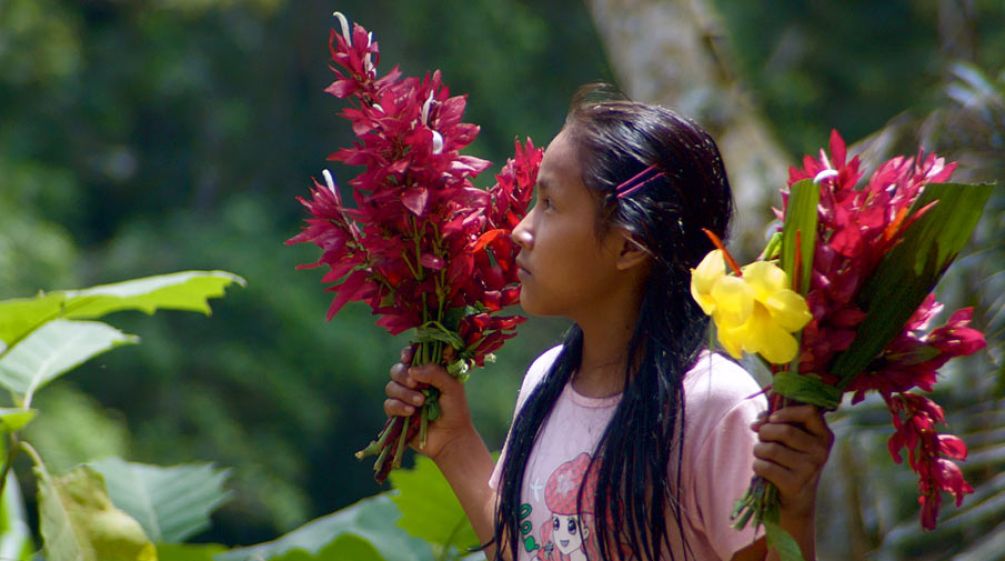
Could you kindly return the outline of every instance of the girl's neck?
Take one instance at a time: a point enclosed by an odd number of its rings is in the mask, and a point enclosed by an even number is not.
[[[630,313],[620,317],[602,316],[591,322],[579,324],[583,332],[583,349],[580,365],[572,380],[573,387],[578,393],[587,397],[607,397],[621,393],[624,387],[628,359],[627,352],[629,342],[634,332],[637,313]]]

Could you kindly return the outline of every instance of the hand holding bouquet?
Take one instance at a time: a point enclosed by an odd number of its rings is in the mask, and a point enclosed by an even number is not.
[[[371,34],[356,23],[351,30],[344,16],[338,14],[342,32],[331,31],[329,46],[336,79],[325,91],[350,103],[342,112],[359,141],[332,154],[328,159],[365,168],[350,182],[355,208],[347,207],[327,170],[325,186],[315,182],[311,200],[300,199],[312,216],[303,231],[287,243],[313,242],[324,251],[317,262],[306,267],[328,267],[323,283],[340,283],[328,289],[336,293],[327,315],[330,320],[348,301],[365,301],[379,318],[376,323],[395,335],[413,329],[413,364],[436,363],[444,365],[451,374],[464,380],[470,367],[481,366],[525,318],[498,314],[519,299],[519,290],[515,257],[518,249],[508,235],[527,211],[542,153],[528,140],[526,147],[517,142],[515,158],[509,161],[488,190],[477,189],[470,181],[489,166],[489,162],[459,153],[478,136],[478,126],[462,122],[466,97],[450,95],[438,71],[424,78],[402,77],[397,67],[378,79],[379,49]],[[426,402],[414,416],[389,418],[379,436],[356,457],[376,455],[375,478],[382,483],[391,469],[399,466],[405,447],[418,434],[420,448],[424,443],[427,424],[439,415],[435,388],[425,388]]]
[[[793,169],[777,215],[782,224],[759,260],[740,268],[716,239],[717,246],[692,273],[692,295],[713,319],[718,343],[736,359],[744,352],[759,355],[773,370],[768,409],[774,410],[792,402],[812,403],[826,409],[836,409],[847,392],[857,404],[869,390],[879,393],[889,409],[895,431],[888,444],[892,457],[899,463],[906,448],[909,467],[917,473],[922,526],[934,529],[943,491],[953,494],[958,505],[971,490],[955,461],[966,459],[966,446],[958,437],[938,433],[936,425],[945,421],[941,407],[915,390],[932,391],[938,369],[953,357],[971,354],[985,346],[984,334],[969,326],[973,309],[965,308],[952,313],[946,323],[934,328],[929,324],[942,308],[931,291],[971,235],[992,187],[946,183],[956,166],[933,154],[894,158],[881,165],[862,187],[859,157],[848,159],[844,142],[836,132],[831,137],[829,153],[822,150],[818,159],[805,157],[802,169]],[[735,525],[741,528],[751,521],[766,526],[769,541],[783,539],[776,525],[778,510],[776,490],[757,477],[735,511]]]

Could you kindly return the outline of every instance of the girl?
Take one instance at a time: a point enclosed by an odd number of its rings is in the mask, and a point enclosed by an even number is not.
[[[753,379],[735,363],[701,348],[708,321],[689,293],[690,271],[712,247],[701,228],[707,228],[725,239],[732,212],[731,192],[716,144],[702,128],[666,109],[624,100],[598,99],[595,88],[578,92],[563,128],[547,148],[539,171],[536,205],[511,235],[521,248],[519,259],[523,309],[530,314],[563,316],[574,321],[562,345],[543,354],[528,370],[518,397],[515,417],[498,464],[494,462],[472,423],[461,384],[433,364],[410,369],[407,351],[392,369],[384,409],[390,415],[410,415],[424,400],[419,388],[428,383],[440,390],[441,417],[430,426],[425,453],[437,464],[453,488],[491,559],[526,561],[557,551],[554,525],[548,539],[540,529],[546,524],[574,522],[580,539],[587,535],[597,546],[576,551],[593,559],[676,560],[758,560],[778,558],[751,529],[741,533],[730,527],[730,511],[755,473],[777,485],[781,500],[781,526],[795,538],[807,560],[815,559],[814,510],[817,482],[833,439],[818,409],[808,406],[784,408],[763,421],[757,417],[766,406]],[[564,494],[575,492],[575,514],[550,512],[545,492],[550,482]],[[555,474],[585,453],[584,469]]]

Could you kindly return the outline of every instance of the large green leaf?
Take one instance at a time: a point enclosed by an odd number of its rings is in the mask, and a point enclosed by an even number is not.
[[[318,555],[329,553],[328,546],[343,536],[351,536],[372,545],[384,561],[432,561],[433,557],[429,544],[408,536],[395,525],[401,515],[387,494],[380,494],[360,501],[335,513],[314,520],[274,541],[248,547],[234,549],[216,556],[216,561],[267,561],[280,558],[289,561],[297,559],[296,555]],[[340,546],[360,551],[366,550],[350,539]],[[302,559],[315,559],[310,556]],[[281,556],[291,555],[289,559]]]
[[[312,553],[300,548],[294,549],[274,557],[270,557],[267,561],[385,561],[384,557],[378,551],[374,544],[359,536],[347,533],[339,536],[326,546],[316,553]]]
[[[850,348],[837,357],[831,370],[843,378],[845,384],[866,367],[903,327],[906,322],[934,287],[968,240],[979,220],[984,206],[991,194],[993,184],[951,184],[929,184],[911,209],[911,213],[935,201],[939,201],[905,231],[902,241],[886,255],[867,285],[863,288],[861,304],[868,314],[857,330],[857,335]]]
[[[390,476],[393,487],[397,490],[397,494],[391,497],[402,513],[398,524],[410,534],[441,547],[449,548],[453,547],[460,551],[479,545],[478,539],[468,519],[448,483],[434,463],[426,457],[417,456],[414,470],[393,470]]]
[[[33,552],[34,546],[24,507],[18,482],[13,472],[9,472],[0,507],[0,560],[21,561],[30,561]]]
[[[23,339],[0,358],[0,384],[18,394],[26,396],[32,394],[49,382],[93,357],[122,345],[136,343],[138,339],[100,322],[84,321],[56,320],[47,323]]]
[[[165,309],[211,313],[207,299],[223,296],[226,287],[235,283],[243,286],[246,282],[239,276],[224,271],[187,271],[148,277],[79,290],[56,291],[31,298],[0,301],[0,345],[12,345],[28,333],[49,321],[62,317],[70,319],[95,319],[110,313],[125,310],[136,310],[151,314],[160,309]]]
[[[160,543],[179,543],[210,526],[209,514],[226,499],[228,493],[222,488],[227,476],[226,470],[217,469],[209,464],[185,465],[166,467],[127,462],[114,456],[89,464],[104,477],[110,498],[117,507],[128,513],[140,523],[151,540]]]
[[[224,546],[217,544],[170,544],[158,543],[156,547],[157,551],[158,561],[213,561],[215,555],[227,551]]]
[[[61,477],[52,478],[43,466],[37,465],[35,469],[39,493],[40,529],[44,544],[46,561],[157,561],[156,548],[147,538],[138,522],[122,511],[114,507],[107,495],[101,475],[87,466],[82,466]]]

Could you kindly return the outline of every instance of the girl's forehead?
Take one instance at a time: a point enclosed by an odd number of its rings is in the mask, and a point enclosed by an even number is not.
[[[547,188],[559,183],[565,183],[571,180],[575,180],[581,178],[581,168],[575,145],[570,136],[563,130],[549,144],[544,154],[539,173],[540,183]]]

